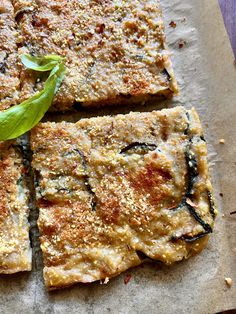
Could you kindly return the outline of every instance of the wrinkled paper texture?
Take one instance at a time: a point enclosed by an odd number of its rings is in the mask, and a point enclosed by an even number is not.
[[[236,71],[233,64],[233,55],[218,6],[217,0],[161,0],[165,17],[167,40],[169,47],[173,54],[172,58],[176,75],[180,86],[180,95],[175,100],[152,104],[150,106],[110,108],[99,111],[94,109],[88,113],[84,109],[80,114],[71,116],[67,113],[66,120],[75,121],[80,117],[129,112],[130,111],[142,111],[182,105],[188,108],[195,106],[201,118],[208,144],[210,169],[219,213],[216,223],[215,232],[210,238],[207,248],[199,255],[170,267],[161,266],[156,262],[132,269],[103,285],[98,282],[85,285],[80,284],[63,290],[48,293],[44,287],[42,276],[42,258],[38,246],[34,247],[33,272],[0,277],[0,313],[49,313],[113,314],[124,313],[156,313],[171,314],[176,313],[187,314],[207,314],[229,309],[236,308],[236,216],[228,214],[236,209]],[[230,289],[224,281],[225,277],[232,277],[233,284]],[[127,273],[132,275],[130,282],[125,286],[124,279]],[[66,118],[57,116],[50,116],[51,120],[61,120]],[[169,24],[172,20],[178,25],[173,29]],[[221,138],[225,138],[225,144],[218,144]],[[179,41],[184,42],[183,48],[179,47]],[[36,220],[37,212],[30,217]],[[219,193],[223,193],[223,197],[219,197]],[[36,234],[36,228],[32,227]]]

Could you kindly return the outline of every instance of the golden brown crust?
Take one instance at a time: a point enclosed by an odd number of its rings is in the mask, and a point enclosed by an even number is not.
[[[80,120],[77,124],[67,123],[44,123],[39,125],[32,131],[31,142],[33,153],[33,165],[36,177],[38,206],[41,210],[38,223],[41,234],[41,246],[44,256],[44,275],[47,287],[51,289],[69,285],[78,282],[88,282],[114,276],[125,270],[142,262],[139,256],[139,251],[151,258],[169,264],[186,258],[202,249],[206,245],[207,234],[211,232],[215,213],[213,207],[211,195],[212,188],[208,176],[206,143],[202,137],[202,131],[198,116],[194,110],[188,111],[181,107],[148,113],[132,113],[125,115]]]
[[[1,198],[0,210],[0,273],[8,274],[21,271],[31,270],[31,251],[29,241],[29,227],[27,218],[28,214],[27,200],[28,194],[25,184],[24,173],[25,169],[22,163],[22,157],[18,147],[12,142],[0,142],[0,200]]]
[[[165,46],[164,26],[159,1],[148,0],[120,1],[103,1],[89,0],[81,1],[73,0],[69,1],[61,0],[50,1],[44,0],[34,1],[14,0],[13,2],[19,28],[24,42],[20,53],[30,53],[34,55],[56,54],[66,57],[67,74],[54,102],[54,110],[66,110],[71,109],[75,102],[87,106],[100,106],[106,104],[125,103],[145,101],[153,95],[170,96],[177,92],[177,87],[168,52]],[[21,74],[22,88],[22,99],[29,97],[36,90],[42,88],[42,82],[36,82],[36,77],[22,68]]]
[[[14,12],[12,4],[10,0],[1,0],[0,7],[0,110],[3,110],[19,102],[19,90],[20,86],[19,73],[19,69],[17,64],[18,60],[17,51],[17,40],[18,34],[16,28],[14,16]]]

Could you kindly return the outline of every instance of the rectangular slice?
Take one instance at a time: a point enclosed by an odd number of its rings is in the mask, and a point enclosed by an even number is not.
[[[41,234],[41,246],[44,258],[44,276],[47,287],[53,289],[64,287],[77,282],[90,282],[115,276],[129,268],[143,262],[143,256],[169,264],[186,258],[200,251],[207,243],[208,235],[212,230],[215,213],[211,185],[208,174],[207,157],[207,149],[198,115],[194,109],[186,111],[182,106],[177,108],[151,112],[83,119],[76,123],[43,123],[34,128],[31,135],[31,144],[38,205],[40,212],[38,223]]]
[[[26,187],[25,176],[25,168],[23,164],[23,160],[20,148],[16,142],[0,142],[0,212],[0,274],[9,274],[21,271],[27,271],[31,270],[31,251],[29,237],[28,208],[27,204],[28,196],[28,191]]]
[[[156,96],[171,96],[178,91],[173,72],[167,48],[166,50],[163,19],[159,1],[147,0],[122,1],[112,0],[107,1],[93,0],[78,1],[74,0],[69,1],[61,0],[50,1],[44,0],[34,1],[14,0],[15,13],[24,43],[24,47],[20,53],[27,52],[33,55],[58,54],[66,58],[67,74],[55,100],[54,109],[61,111],[82,105],[89,106],[99,106],[118,103],[141,102]],[[36,90],[42,88],[42,80],[24,80],[24,71],[22,71],[22,91],[25,97]]]
[[[0,9],[0,110],[3,110],[19,102],[19,92],[20,84],[18,63],[17,46],[17,37],[18,35],[15,27],[14,10],[12,4],[10,0],[1,0]]]

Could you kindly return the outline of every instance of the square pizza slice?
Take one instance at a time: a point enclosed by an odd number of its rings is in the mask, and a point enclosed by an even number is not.
[[[12,5],[12,1],[8,0],[1,0],[0,7],[0,110],[4,110],[13,105],[18,104],[19,100],[20,78],[19,80],[20,74],[18,64],[17,46],[18,34],[16,29],[16,25],[14,17],[14,10]]]
[[[38,205],[40,212],[38,223],[41,234],[41,246],[44,258],[44,276],[47,287],[53,289],[64,287],[77,282],[90,282],[115,276],[131,267],[142,263],[143,256],[169,264],[185,259],[203,249],[207,242],[208,234],[212,232],[214,218],[216,213],[212,196],[212,188],[208,173],[206,144],[202,132],[202,128],[196,111],[177,107],[177,108],[151,112],[83,119],[76,123],[43,123],[34,128],[31,135],[31,143]]]
[[[154,97],[171,96],[177,92],[177,85],[173,72],[169,54],[165,44],[164,23],[159,1],[145,0],[121,1],[105,1],[89,0],[81,1],[73,0],[69,1],[61,0],[50,1],[44,0],[34,1],[14,0],[14,7],[19,29],[24,40],[23,47],[20,53],[29,53],[35,56],[50,54],[57,54],[65,57],[67,70],[65,79],[56,97],[53,109],[61,111],[82,105],[87,106],[102,106],[110,104],[146,101]],[[25,75],[29,75],[29,71],[22,71],[22,95],[28,97],[37,90],[42,89],[42,79],[35,75],[35,79],[25,80]]]
[[[28,207],[28,190],[26,186],[25,168],[20,147],[16,142],[0,142],[0,197],[1,201],[0,206],[0,274],[9,274],[21,271],[27,271],[31,270],[31,250],[29,238]]]

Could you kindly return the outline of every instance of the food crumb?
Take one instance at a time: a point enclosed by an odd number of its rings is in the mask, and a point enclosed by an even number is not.
[[[127,274],[124,279],[124,284],[126,284],[127,285],[131,279],[132,275],[131,274]]]
[[[181,39],[180,41],[179,39],[179,45],[178,43],[179,49],[181,49],[186,45],[186,41],[185,41]]]
[[[187,197],[186,202],[187,204],[195,208],[196,210],[198,207],[198,206],[188,198]]]
[[[234,212],[230,212],[230,215],[232,215],[236,214],[236,211],[232,211]]]
[[[172,21],[168,24],[173,28],[176,28],[177,25],[176,22]]]
[[[109,277],[106,277],[103,282],[102,278],[100,281],[101,286],[103,284],[107,284],[109,281]]]
[[[219,196],[222,197],[223,197],[223,193],[219,193]]]
[[[228,277],[227,278],[226,276],[225,281],[228,287],[231,287],[233,282],[232,283],[232,278]]]
[[[219,140],[220,145],[221,144],[225,144],[225,138],[224,140],[223,138]]]

